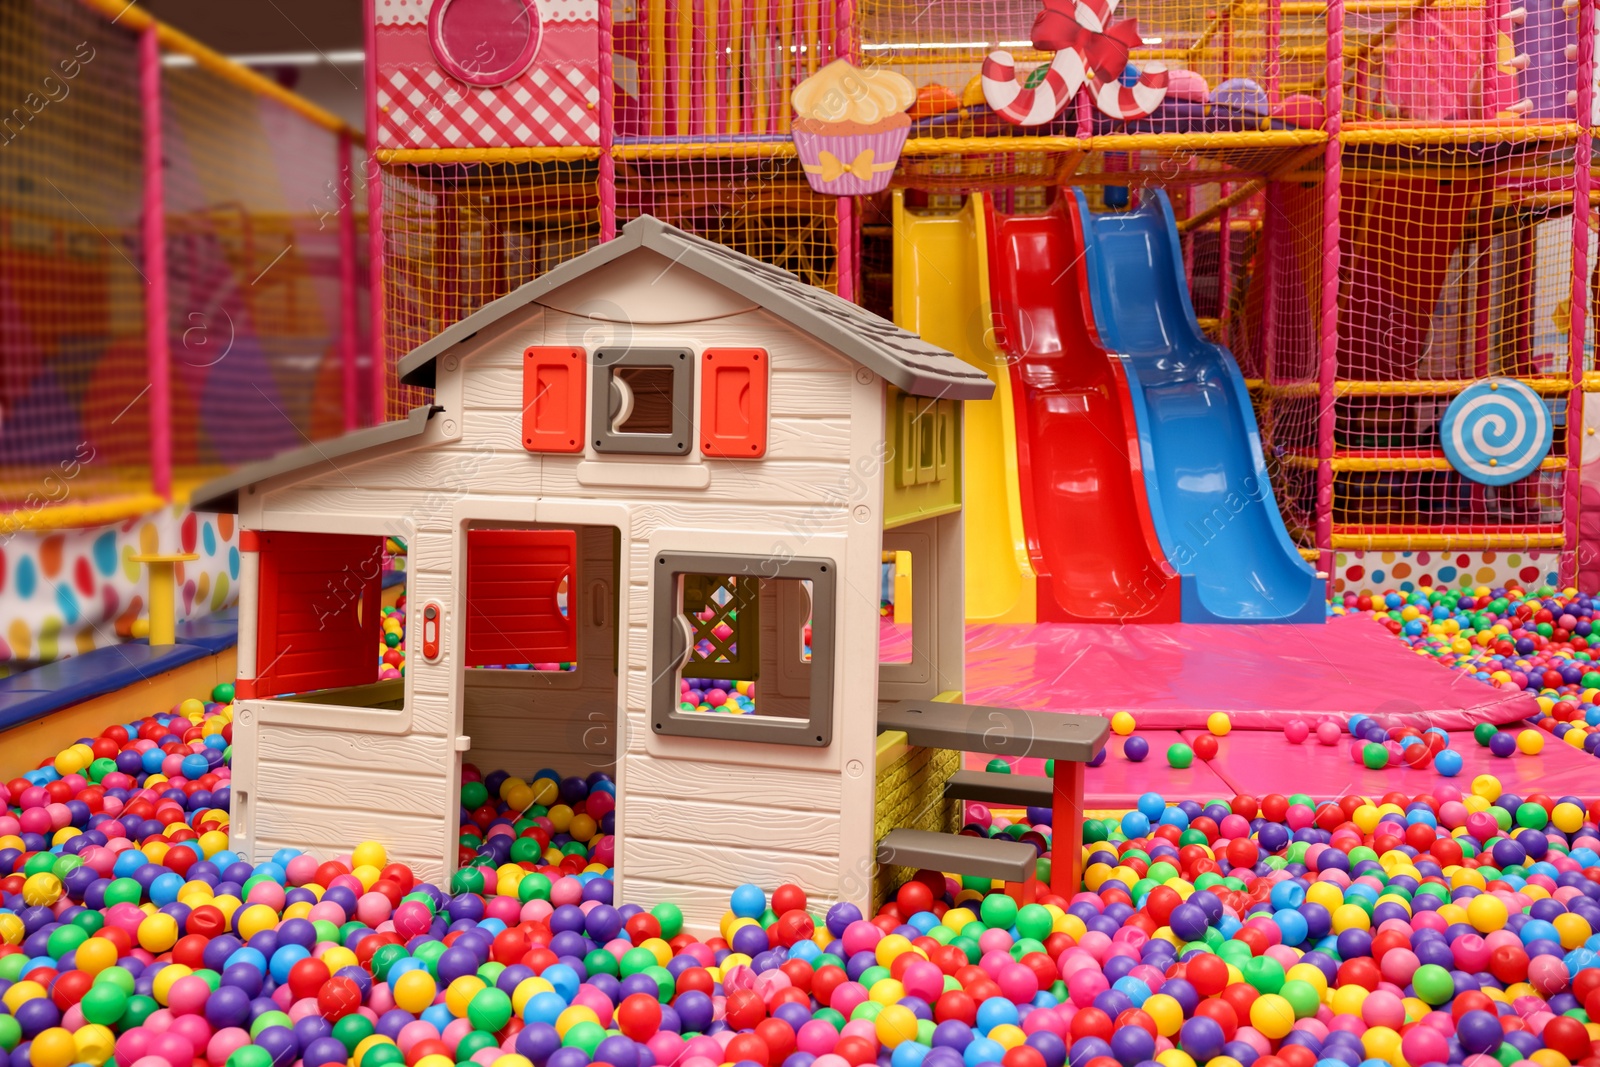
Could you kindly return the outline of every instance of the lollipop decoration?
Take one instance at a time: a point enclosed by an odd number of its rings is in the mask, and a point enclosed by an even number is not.
[[[1516,380],[1497,378],[1470,385],[1449,405],[1440,423],[1442,450],[1454,468],[1465,477],[1481,484],[1499,486],[1516,482],[1536,471],[1552,447],[1553,425],[1548,407],[1532,389]]]
[[[1036,126],[1051,122],[1086,84],[1099,110],[1114,118],[1127,121],[1148,117],[1160,104],[1167,93],[1168,73],[1164,64],[1148,63],[1131,87],[1121,84],[1130,51],[1141,43],[1136,19],[1111,19],[1118,0],[1047,0],[1033,26],[1032,42],[1036,48],[1056,52],[1040,83],[1028,87],[1018,81],[1012,54],[1004,49],[991,52],[982,65],[982,83],[985,100],[1000,117],[1019,126]]]

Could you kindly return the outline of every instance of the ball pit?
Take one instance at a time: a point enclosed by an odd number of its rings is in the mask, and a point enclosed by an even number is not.
[[[1600,1014],[1600,806],[1578,798],[1510,794],[1489,774],[1419,796],[1350,797],[1318,805],[1300,794],[1196,800],[1145,793],[1131,812],[1084,821],[1085,878],[1080,892],[1021,905],[985,880],[918,872],[873,916],[848,903],[815,909],[798,886],[738,886],[716,931],[688,932],[671,902],[646,908],[613,900],[615,789],[603,774],[515,776],[463,766],[459,868],[447,886],[424,885],[373,841],[325,861],[287,848],[252,866],[227,850],[232,687],[219,686],[208,703],[197,700],[69,747],[26,776],[0,786],[9,808],[0,818],[0,1066],[452,1067],[656,1067],[1362,1067],[1599,1065]],[[1035,843],[1047,879],[1053,833],[1047,808],[1014,818],[971,804],[967,832]]]
[[[1335,614],[1369,613],[1421,654],[1491,685],[1524,691],[1537,698],[1540,711],[1533,721],[1537,729],[1586,752],[1600,756],[1600,665],[1593,660],[1600,636],[1594,629],[1597,600],[1570,588],[1558,591],[1546,586],[1530,592],[1517,588],[1477,586],[1471,588],[1406,591],[1389,590],[1375,596],[1346,594],[1331,607]],[[1537,733],[1524,750],[1515,734],[1502,743],[1490,740],[1499,731],[1489,724],[1477,726],[1478,739],[1498,756],[1510,758],[1516,751],[1535,755],[1545,739]]]

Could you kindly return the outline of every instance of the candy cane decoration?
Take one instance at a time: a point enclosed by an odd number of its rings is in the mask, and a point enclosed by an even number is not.
[[[1144,68],[1133,86],[1125,86],[1119,82],[1095,86],[1093,90],[1095,103],[1104,114],[1125,121],[1133,121],[1147,117],[1161,104],[1167,91],[1169,78],[1165,64],[1151,63]]]
[[[1056,46],[1056,54],[1039,85],[1025,89],[1018,80],[1013,55],[1000,49],[986,56],[980,75],[986,103],[1004,120],[1020,126],[1039,126],[1054,120],[1086,83],[1100,111],[1124,122],[1147,117],[1163,102],[1169,79],[1164,64],[1151,63],[1140,73],[1134,86],[1122,86],[1120,78],[1129,49],[1139,42],[1135,20],[1110,21],[1119,0],[1075,0],[1071,19],[1066,19],[1064,0],[1046,0],[1046,9],[1034,26],[1036,47]]]
[[[1086,74],[1083,58],[1074,48],[1057,51],[1043,82],[1032,88],[1024,88],[1017,78],[1013,56],[1007,51],[994,51],[984,60],[981,75],[985,100],[994,111],[1007,121],[1020,126],[1037,126],[1050,122],[1063,110],[1084,83]]]

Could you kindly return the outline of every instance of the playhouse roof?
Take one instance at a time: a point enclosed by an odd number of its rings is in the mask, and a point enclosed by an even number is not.
[[[368,449],[419,436],[425,431],[429,419],[438,408],[429,404],[412,409],[406,418],[387,422],[347,433],[337,438],[316,442],[258,461],[247,464],[197,487],[191,495],[190,506],[196,512],[237,513],[239,492],[246,487],[280,475],[308,469]]]
[[[994,387],[987,374],[946,351],[829,292],[810,285],[790,273],[646,215],[629,222],[614,239],[560,265],[452,325],[408,354],[398,364],[399,379],[406,384],[428,387],[435,385],[435,359],[483,328],[632,251],[647,248],[671,261],[672,269],[685,268],[752,301],[802,331],[846,355],[911,395],[966,400],[989,399]]]

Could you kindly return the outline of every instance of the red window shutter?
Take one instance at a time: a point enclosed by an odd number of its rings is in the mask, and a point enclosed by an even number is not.
[[[702,355],[701,396],[701,450],[703,455],[724,458],[758,458],[764,455],[767,444],[768,382],[768,354],[762,349],[707,349]]]
[[[467,667],[525,663],[570,662],[576,658],[576,535],[575,531],[473,529],[468,531],[466,596],[465,663]],[[563,580],[567,580],[567,613],[563,615],[557,596]]]
[[[570,453],[583,451],[585,410],[587,402],[585,349],[577,347],[531,347],[525,350],[523,393],[523,433],[525,449],[536,452]]]
[[[382,536],[271,532],[259,533],[260,550],[256,692],[268,696],[369,684],[378,678],[381,619]]]

